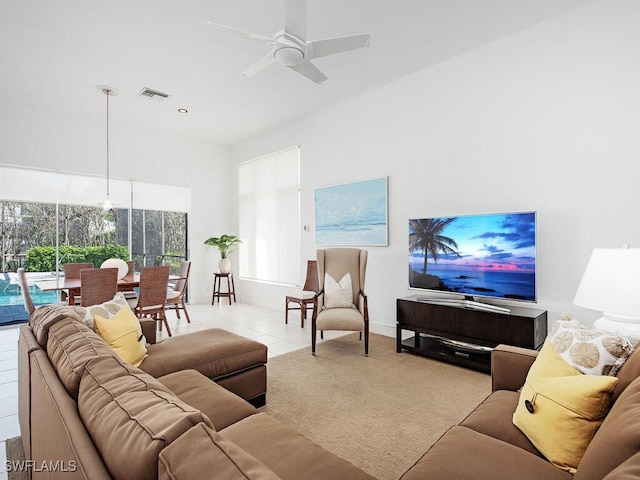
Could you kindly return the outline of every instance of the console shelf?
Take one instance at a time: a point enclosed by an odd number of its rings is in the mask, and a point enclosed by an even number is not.
[[[455,305],[429,302],[421,297],[416,296],[397,299],[397,318],[396,349],[399,354],[404,350],[417,354],[489,373],[491,369],[491,351],[499,344],[507,344],[527,348],[537,349],[542,345],[547,334],[547,312],[543,310],[517,307],[510,307],[509,312],[497,312],[480,310],[463,305]],[[415,336],[402,340],[403,329],[415,332]]]

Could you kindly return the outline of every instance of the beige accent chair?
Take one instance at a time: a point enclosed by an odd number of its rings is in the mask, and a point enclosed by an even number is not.
[[[315,355],[316,345],[316,331],[320,330],[322,339],[324,330],[358,331],[361,339],[364,331],[364,338],[365,356],[368,356],[369,336],[369,325],[367,297],[364,291],[366,268],[368,254],[367,250],[352,248],[331,248],[327,249],[318,249],[317,254],[318,280],[320,290],[314,308],[312,320],[312,355]],[[352,304],[344,307],[327,308],[325,294],[325,273],[330,275],[337,283],[348,273],[350,274],[352,286]]]

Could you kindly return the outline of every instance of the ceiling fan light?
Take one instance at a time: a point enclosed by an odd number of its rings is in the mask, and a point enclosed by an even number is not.
[[[294,66],[300,64],[304,59],[304,54],[302,50],[298,48],[291,46],[283,46],[274,51],[274,57],[277,62],[285,66]]]

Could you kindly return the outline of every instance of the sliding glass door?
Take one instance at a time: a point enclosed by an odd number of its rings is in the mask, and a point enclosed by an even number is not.
[[[177,274],[180,260],[187,259],[187,213],[152,210],[143,210],[133,209],[132,214],[132,231],[131,246],[132,258],[135,262],[137,269],[141,266],[150,266],[163,264],[172,266],[172,274]]]
[[[19,267],[25,268],[30,285],[29,290],[36,305],[56,301],[56,293],[39,291],[34,282],[42,278],[55,278],[62,270],[65,263],[90,261],[98,268],[104,258],[115,257],[135,260],[136,270],[142,266],[168,264],[172,266],[172,273],[177,273],[179,261],[188,257],[188,243],[187,224],[190,193],[188,188],[119,181],[112,181],[110,190],[114,205],[111,209],[104,210],[100,204],[104,180],[99,178],[30,170],[0,165],[0,245],[2,249],[0,261],[0,325],[27,320],[27,315],[24,309],[16,272]],[[35,183],[44,188],[27,188]],[[176,200],[171,203],[166,202],[167,196]],[[173,207],[182,211],[172,211]]]

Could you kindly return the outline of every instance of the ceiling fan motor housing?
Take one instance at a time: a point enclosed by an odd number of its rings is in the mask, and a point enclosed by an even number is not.
[[[304,58],[303,52],[299,49],[295,47],[281,47],[274,50],[274,57],[277,62],[285,66],[293,66],[298,64],[302,62]]]
[[[295,37],[283,31],[279,31],[274,37],[273,58],[279,63],[285,66],[294,66],[304,61],[306,44]]]

